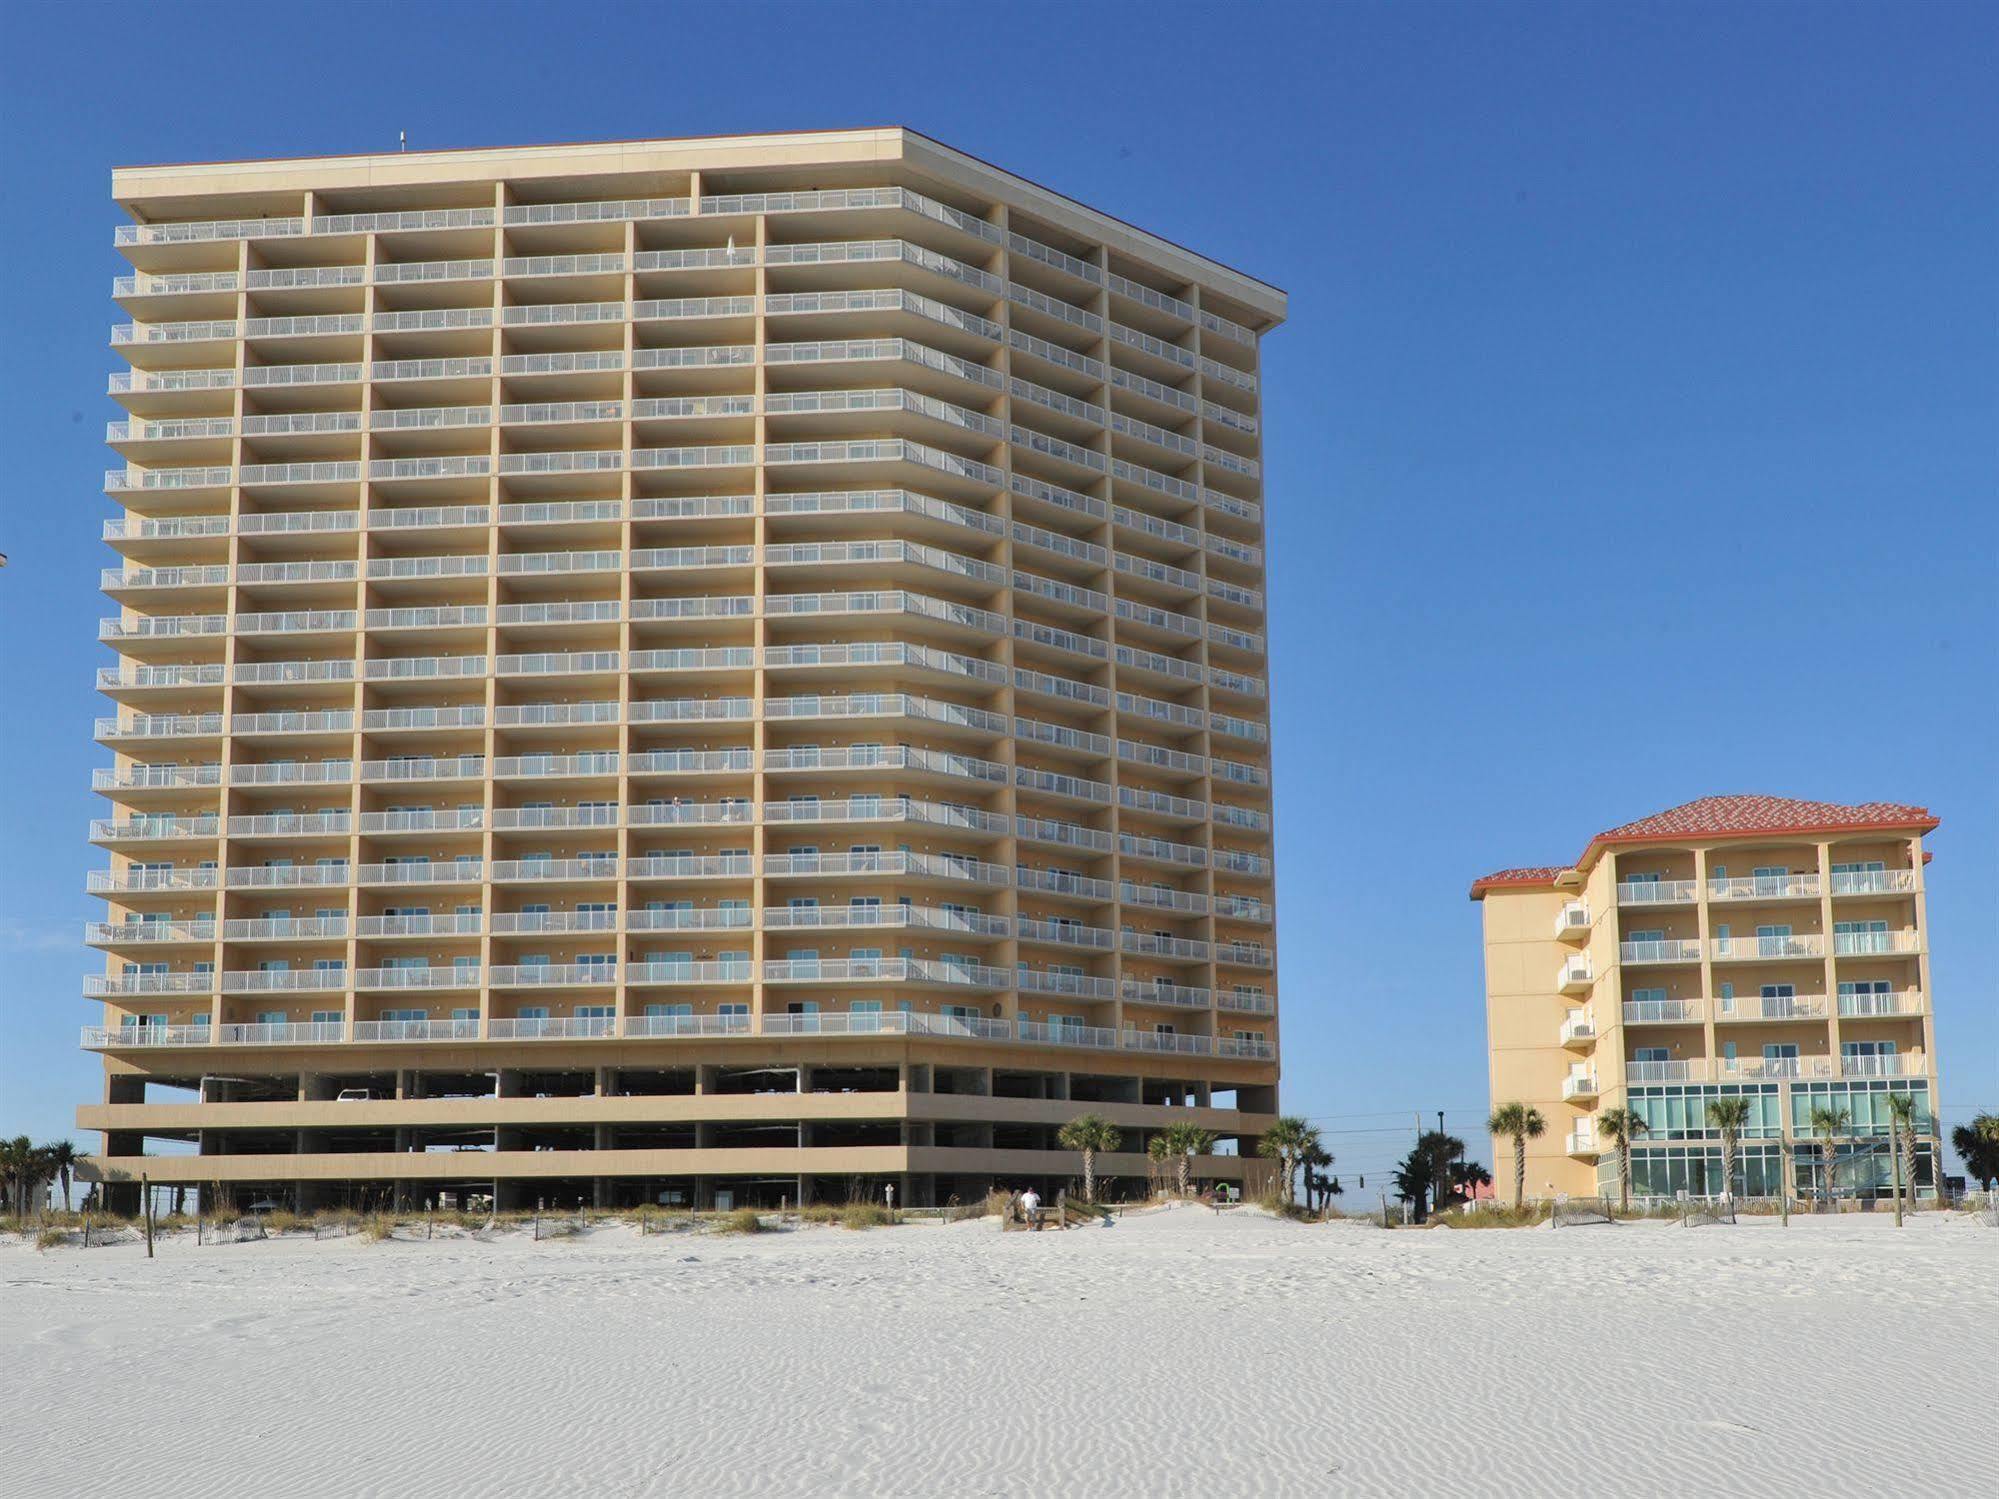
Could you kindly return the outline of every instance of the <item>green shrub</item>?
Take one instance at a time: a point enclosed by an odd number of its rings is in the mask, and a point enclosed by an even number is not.
[[[65,1246],[68,1241],[68,1233],[63,1229],[51,1227],[43,1229],[37,1239],[36,1246],[38,1250],[46,1250]]]
[[[753,1208],[740,1208],[723,1215],[715,1222],[715,1231],[724,1234],[756,1234],[765,1231],[760,1214]]]
[[[895,1219],[883,1205],[867,1202],[852,1202],[840,1210],[838,1220],[843,1228],[856,1231],[892,1225]]]

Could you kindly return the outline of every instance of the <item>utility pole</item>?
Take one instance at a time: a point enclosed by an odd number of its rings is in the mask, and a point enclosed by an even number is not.
[[[1422,1120],[1420,1110],[1412,1111],[1414,1121],[1416,1138],[1414,1147],[1412,1149],[1412,1159],[1419,1155],[1423,1133],[1422,1126]],[[1424,1206],[1420,1201],[1413,1205],[1419,1209]],[[1419,1220],[1426,1214],[1419,1214]]]

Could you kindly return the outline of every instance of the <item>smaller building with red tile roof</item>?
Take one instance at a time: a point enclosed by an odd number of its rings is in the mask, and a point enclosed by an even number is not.
[[[1823,833],[1862,833],[1875,830],[1934,830],[1939,820],[1924,807],[1893,803],[1838,804],[1756,794],[1706,796],[1595,834],[1572,867],[1586,871],[1607,847],[1704,839]],[[1503,869],[1473,881],[1469,898],[1478,901],[1491,889],[1522,887],[1553,887],[1570,866],[1540,866]]]

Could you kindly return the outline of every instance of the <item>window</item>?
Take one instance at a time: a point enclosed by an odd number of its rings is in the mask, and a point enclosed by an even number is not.
[[[1634,1061],[1641,1063],[1662,1063],[1670,1060],[1670,1048],[1653,1046],[1636,1048],[1634,1052]]]

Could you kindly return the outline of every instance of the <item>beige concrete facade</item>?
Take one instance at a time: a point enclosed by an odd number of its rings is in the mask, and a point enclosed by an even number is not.
[[[1764,1196],[1787,1170],[1800,1190],[1814,1186],[1812,1108],[1844,1109],[1853,1117],[1834,1190],[1887,1191],[1884,1095],[1895,1091],[1919,1098],[1927,1143],[1920,1165],[1925,1192],[1936,1130],[1938,1077],[1925,905],[1925,835],[1936,823],[1918,807],[1898,827],[1875,819],[1846,826],[1735,832],[1599,835],[1575,866],[1510,870],[1479,880],[1471,893],[1482,904],[1491,1098],[1532,1104],[1547,1121],[1546,1134],[1527,1143],[1527,1192],[1534,1196],[1592,1193],[1614,1180],[1615,1149],[1595,1128],[1603,1109],[1630,1106],[1649,1121],[1633,1150],[1636,1188],[1654,1195],[1719,1193],[1718,1135],[1704,1124],[1709,1098],[1748,1093],[1759,1112],[1742,1148],[1757,1159],[1744,1190]],[[1503,1178],[1511,1168],[1510,1141],[1495,1141]]]
[[[1285,314],[1282,292],[909,131],[882,130],[120,169],[123,253],[112,447],[107,692],[103,896],[103,1020],[83,1040],[105,1056],[107,1095],[78,1119],[106,1137],[94,1174],[326,1198],[486,1182],[503,1198],[771,1200],[899,1185],[905,1203],[1074,1171],[1052,1131],[1092,1107],[1131,1131],[1110,1173],[1142,1174],[1145,1138],[1181,1118],[1245,1142],[1274,1114],[1278,1073],[1258,342]],[[1254,1163],[1220,1153],[1202,1174],[1237,1179]],[[150,1139],[196,1151],[140,1158]]]

